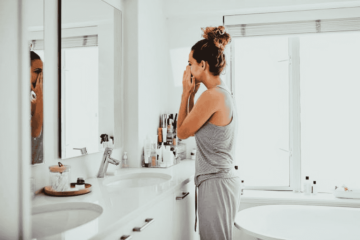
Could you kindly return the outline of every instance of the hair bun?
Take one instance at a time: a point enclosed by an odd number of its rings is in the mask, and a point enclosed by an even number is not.
[[[202,27],[202,31],[204,32],[202,36],[206,39],[214,43],[216,47],[223,51],[225,47],[231,40],[230,34],[226,33],[225,28],[224,26],[220,26],[218,27],[206,27],[204,30]]]

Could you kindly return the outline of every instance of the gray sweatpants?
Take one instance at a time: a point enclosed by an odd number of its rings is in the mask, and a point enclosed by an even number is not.
[[[241,191],[240,186],[241,182],[239,177],[234,178],[217,178],[209,179],[201,183],[198,189],[198,204],[199,230],[201,240],[231,240],[232,236],[235,217],[240,207],[240,203]]]

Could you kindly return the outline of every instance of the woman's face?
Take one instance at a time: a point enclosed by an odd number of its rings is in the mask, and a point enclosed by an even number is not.
[[[36,81],[37,79],[39,74],[43,71],[43,64],[42,60],[38,59],[31,61],[31,83],[35,89]]]
[[[193,57],[193,50],[192,50],[189,55],[189,65],[191,68],[191,70],[190,70],[193,77],[195,77],[195,83],[203,82],[201,81],[204,71],[202,67],[203,62],[197,63],[197,62]]]

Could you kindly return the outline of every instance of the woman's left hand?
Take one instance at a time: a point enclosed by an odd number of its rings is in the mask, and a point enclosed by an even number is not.
[[[195,78],[191,76],[190,66],[187,66],[185,72],[184,70],[183,78],[183,82],[182,80],[183,86],[183,93],[185,93],[189,94],[194,91],[195,87]]]

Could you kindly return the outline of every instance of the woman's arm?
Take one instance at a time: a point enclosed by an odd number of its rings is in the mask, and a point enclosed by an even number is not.
[[[179,138],[184,139],[194,135],[208,120],[218,109],[220,100],[220,96],[213,90],[208,90],[203,93],[200,97],[194,106],[194,95],[190,98],[189,109],[189,113],[187,113],[187,104],[190,97],[195,86],[195,81],[190,81],[190,67],[188,67],[184,74],[183,81],[183,91],[181,103],[178,118],[177,130],[177,134]],[[196,86],[197,90],[199,86]]]

